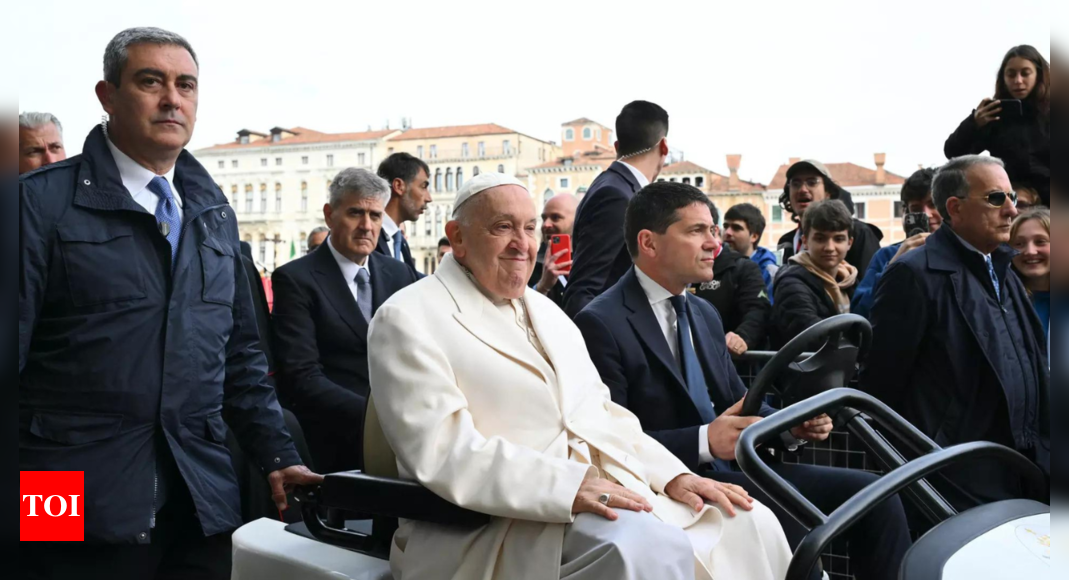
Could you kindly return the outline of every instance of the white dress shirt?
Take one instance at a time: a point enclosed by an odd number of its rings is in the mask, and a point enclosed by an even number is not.
[[[382,219],[382,230],[386,235],[390,258],[392,258],[396,255],[395,252],[394,236],[400,231],[400,227],[396,224],[388,214],[384,212]]]
[[[630,170],[636,179],[639,185],[639,189],[642,189],[650,184],[650,180],[640,171],[633,166],[629,164],[625,161],[620,161],[621,165],[622,164]]]
[[[145,168],[117,148],[108,138],[107,143],[120,174],[123,184],[134,200],[150,214],[155,215],[160,199],[158,195],[148,189],[148,185],[157,175],[150,170]],[[182,196],[174,181],[175,168],[173,166],[163,177],[170,187],[180,219],[184,219]]]
[[[350,260],[344,256],[334,248],[331,237],[328,237],[326,244],[341,270],[344,279],[353,296],[354,301],[358,302],[358,288],[356,280],[358,272],[363,269],[368,271],[369,277],[369,281],[371,273],[368,267],[368,260],[365,256],[363,264],[358,264]]]
[[[678,339],[678,317],[670,300],[674,295],[645,274],[640,268],[636,267],[636,272],[639,282],[649,301],[655,316],[679,369],[682,373],[681,357]],[[702,425],[699,430],[699,463],[712,463],[714,458],[711,452],[708,437],[709,425]],[[690,341],[693,347],[693,335]]]

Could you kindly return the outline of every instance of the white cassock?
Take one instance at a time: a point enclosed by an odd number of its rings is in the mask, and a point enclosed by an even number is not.
[[[404,521],[395,537],[391,563],[398,580],[559,580],[565,530],[574,520],[572,505],[583,480],[590,474],[614,481],[648,498],[659,521],[683,529],[693,545],[695,577],[702,580],[782,580],[792,557],[781,528],[772,513],[762,504],[731,519],[712,506],[698,513],[664,495],[664,486],[689,469],[659,443],[644,434],[636,417],[612,401],[593,364],[579,330],[555,304],[533,290],[511,303],[493,304],[450,254],[435,274],[394,295],[377,313],[369,330],[371,388],[384,433],[396,454],[401,477],[414,480],[456,505],[495,517],[489,525],[472,531]]]

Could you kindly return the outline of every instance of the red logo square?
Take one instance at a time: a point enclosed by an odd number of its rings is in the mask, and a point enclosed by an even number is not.
[[[20,492],[21,504],[20,527],[20,541],[84,542],[84,472],[20,472]]]

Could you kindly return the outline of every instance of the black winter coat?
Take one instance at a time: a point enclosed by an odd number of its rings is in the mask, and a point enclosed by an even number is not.
[[[814,325],[826,319],[840,314],[839,310],[825,288],[821,279],[800,264],[792,263],[782,268],[774,282],[774,303],[771,320],[770,336],[774,350],[780,350],[790,341]],[[851,298],[856,285],[843,292]]]
[[[715,262],[713,283],[699,285],[695,290],[695,294],[711,303],[717,310],[723,321],[723,327],[726,332],[733,332],[741,337],[746,343],[749,350],[757,350],[763,348],[767,339],[769,319],[772,309],[760,267],[750,259],[725,246]]]

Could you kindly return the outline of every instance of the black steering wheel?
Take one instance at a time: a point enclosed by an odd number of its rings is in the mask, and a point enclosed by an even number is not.
[[[829,390],[845,387],[856,374],[858,363],[865,360],[872,342],[872,329],[869,321],[859,315],[845,314],[826,319],[808,329],[792,340],[772,358],[760,372],[749,389],[742,411],[742,416],[758,416],[767,395],[772,391],[778,394],[784,407]],[[813,346],[824,345],[813,355],[799,361],[805,352],[813,352]]]

